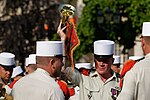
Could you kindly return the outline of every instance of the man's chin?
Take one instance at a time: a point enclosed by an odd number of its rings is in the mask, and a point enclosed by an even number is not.
[[[101,75],[106,73],[105,72],[104,70],[103,70],[97,72]]]
[[[9,81],[10,78],[6,78],[3,80]]]

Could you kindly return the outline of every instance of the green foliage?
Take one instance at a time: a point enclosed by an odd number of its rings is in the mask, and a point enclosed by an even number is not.
[[[53,1],[45,0],[19,0],[15,1],[11,0],[7,0],[7,2],[5,6],[4,7],[3,12],[1,12],[0,21],[0,36],[1,45],[0,43],[1,50],[0,48],[1,51],[14,53],[15,55],[16,60],[19,61],[19,65],[20,65],[24,66],[24,62],[26,57],[28,57],[29,54],[31,54],[35,53],[36,45],[36,41],[44,40],[48,38],[49,38],[49,40],[59,39],[58,34],[56,34],[56,30],[59,22],[58,22],[60,18],[58,11],[58,4],[54,3]],[[48,29],[46,29],[45,30],[44,25],[48,25]],[[6,0],[2,0],[4,1]]]
[[[82,56],[80,55],[86,54],[90,52],[93,52],[93,42],[96,40],[105,39],[109,39],[119,43],[119,44],[124,46],[124,50],[132,48],[134,45],[134,41],[137,34],[141,33],[142,23],[145,21],[150,21],[150,11],[149,13],[150,5],[150,0],[105,0],[84,0],[82,1],[86,4],[84,8],[80,19],[79,20],[77,29],[78,35],[80,39],[80,46],[76,49],[75,54],[76,55],[75,58],[78,59]],[[98,11],[101,11],[103,15],[104,16],[106,15],[106,12],[105,12],[107,8],[111,8],[110,9],[112,15],[112,19],[110,20],[104,20],[103,23],[98,24],[97,21]],[[120,12],[120,21],[119,23],[115,23],[115,19],[114,21],[113,18],[115,18],[117,10],[118,11]],[[108,18],[107,17],[103,17],[106,18]]]

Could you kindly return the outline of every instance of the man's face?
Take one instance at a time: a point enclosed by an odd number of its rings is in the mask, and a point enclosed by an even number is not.
[[[53,74],[54,74],[55,77],[59,77],[61,72],[62,66],[64,65],[63,62],[63,58],[59,57],[61,58],[56,58],[55,61],[54,65],[55,69]]]
[[[111,67],[112,70],[117,73],[120,73],[120,64],[113,64]]]
[[[13,70],[13,68],[11,68],[0,66],[0,76],[3,80],[8,81],[11,77]]]
[[[114,59],[112,58],[96,58],[95,61],[95,67],[97,71],[100,75],[108,75],[106,74],[110,73],[111,67],[112,64]]]

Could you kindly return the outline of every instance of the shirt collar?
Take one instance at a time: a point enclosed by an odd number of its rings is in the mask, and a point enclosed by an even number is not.
[[[105,83],[112,80],[116,80],[117,78],[116,74],[117,73],[113,72],[113,75],[108,79],[107,80]],[[97,71],[96,71],[89,76],[93,77],[98,77],[99,75]]]
[[[150,53],[148,53],[145,57],[145,58],[150,57]]]
[[[50,76],[50,74],[45,70],[41,68],[37,68],[36,72],[35,70],[36,73],[41,73],[38,75],[42,75],[41,79],[42,78],[43,79],[44,77],[44,81],[45,79],[47,83],[47,81],[56,82],[56,79]],[[33,73],[34,73],[35,72],[33,72]],[[31,72],[31,74],[32,74],[32,73]]]
[[[91,77],[97,77],[98,75],[97,71],[95,71],[95,72],[90,74]]]
[[[37,71],[41,72],[49,76],[51,75],[46,71],[44,70],[45,69],[37,68]]]

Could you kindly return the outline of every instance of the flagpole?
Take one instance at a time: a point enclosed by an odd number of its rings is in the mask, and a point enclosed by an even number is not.
[[[70,66],[74,69],[73,53],[74,49],[80,44],[80,42],[77,35],[75,27],[76,22],[75,18],[74,14],[75,15],[76,10],[74,6],[67,4],[63,4],[59,6],[59,11],[62,18],[61,25],[59,25],[59,29],[60,31],[59,36],[61,37],[61,41],[63,41],[63,45],[64,45],[63,49],[63,53],[66,57],[64,59],[64,66],[66,67]]]

